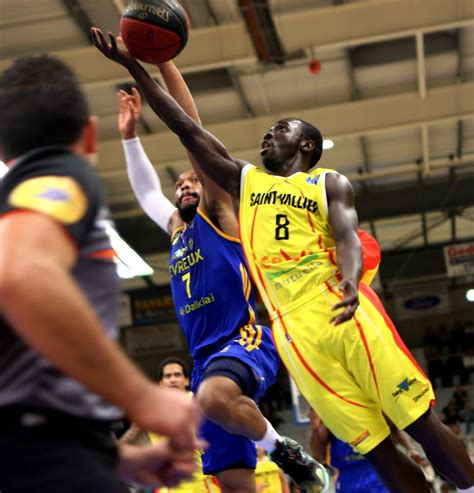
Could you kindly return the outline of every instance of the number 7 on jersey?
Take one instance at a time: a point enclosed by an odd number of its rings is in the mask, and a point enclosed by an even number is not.
[[[189,272],[182,276],[182,281],[185,282],[186,293],[188,298],[191,298],[190,281],[191,277],[191,273]]]

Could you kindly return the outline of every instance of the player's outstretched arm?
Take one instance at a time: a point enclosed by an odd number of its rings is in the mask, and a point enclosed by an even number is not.
[[[131,95],[122,90],[117,93],[119,104],[118,127],[121,136],[127,167],[127,173],[134,193],[140,205],[147,215],[167,233],[172,233],[178,216],[177,209],[163,193],[160,180],[136,133],[136,126],[141,110],[141,98],[139,92],[133,87]]]
[[[192,154],[188,150],[188,155],[193,168],[199,180],[203,186],[201,198],[199,206],[202,211],[210,217],[217,221],[219,228],[224,232],[234,237],[238,236],[238,228],[237,219],[235,215],[235,202],[231,195],[204,174]],[[200,124],[201,122],[195,102],[189,89],[182,75],[172,60],[158,65],[169,93],[190,117]],[[215,207],[218,202],[219,207]]]
[[[108,58],[122,65],[127,69],[138,84],[153,110],[164,123],[178,136],[185,147],[192,155],[203,173],[234,197],[239,197],[240,191],[240,177],[243,163],[232,158],[221,142],[203,128],[187,114],[172,97],[157,85],[143,67],[126,51],[118,49],[115,37],[109,32],[110,45],[106,40],[102,32],[96,28],[91,29],[94,45]]]
[[[329,212],[329,222],[333,230],[336,247],[338,266],[343,278],[339,286],[340,291],[344,294],[342,301],[334,306],[332,310],[345,309],[331,320],[336,326],[352,318],[359,304],[358,289],[362,271],[362,252],[359,238],[357,233],[358,223],[358,217],[355,209],[353,189],[348,179],[341,174],[329,173],[326,177],[326,189]]]

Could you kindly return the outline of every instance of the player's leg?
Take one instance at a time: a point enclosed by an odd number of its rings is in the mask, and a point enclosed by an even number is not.
[[[365,455],[366,460],[370,463],[391,493],[430,493],[431,489],[426,481],[423,473],[416,463],[397,448],[389,436],[373,449]]]
[[[221,490],[222,493],[256,493],[257,491],[255,479],[255,471],[248,469],[230,469],[232,470],[223,471],[217,474]]]
[[[217,476],[222,493],[256,493],[255,470],[257,461],[255,444],[247,438],[227,432],[222,427],[206,418],[200,429],[200,436],[209,443],[209,447],[201,455],[204,475]]]
[[[329,292],[307,304],[303,309],[288,313],[276,320],[274,333],[277,346],[282,357],[300,389],[322,420],[337,437],[350,444],[359,452],[370,457],[371,461],[393,492],[422,493],[430,491],[421,470],[398,452],[388,439],[390,432],[382,414],[379,399],[381,388],[385,384],[378,371],[384,360],[384,341],[378,341],[376,348],[372,348],[373,341],[368,328],[358,320],[351,320],[339,329],[330,325],[328,320],[332,317],[331,308],[337,300],[337,295]],[[391,384],[400,383],[404,377],[395,375],[389,383],[389,390],[391,395]],[[397,373],[397,368],[392,366],[391,373]],[[308,327],[308,319],[314,327]],[[420,381],[421,390],[425,389]],[[418,389],[414,386],[415,395]]]
[[[247,341],[234,341],[225,347],[223,353],[216,354],[208,363],[197,391],[197,402],[204,415],[230,433],[244,436],[256,442],[268,452],[276,463],[299,484],[309,483],[323,485],[329,481],[324,468],[304,451],[298,443],[286,437],[282,437],[276,432],[271,424],[262,414],[256,404],[267,388],[273,383],[279,362],[268,328],[263,328],[259,341],[249,347]]]
[[[255,441],[262,439],[267,429],[267,421],[258,408],[255,402],[247,395],[253,395],[255,391],[255,385],[249,369],[238,361],[225,359],[225,362],[221,360],[215,360],[208,369],[207,375],[199,387],[197,395],[197,402],[200,409],[207,418],[216,423],[230,433],[244,436]],[[233,372],[232,378],[224,374]]]
[[[439,420],[440,419],[431,410],[424,414],[412,424],[405,428],[406,432],[421,444],[428,458],[434,467],[444,476],[454,484],[457,488],[464,489],[474,486],[474,466],[471,461],[465,448],[457,436]]]
[[[436,469],[449,479],[459,488],[466,489],[474,484],[474,466],[460,440],[442,424],[430,408],[434,400],[434,395],[429,381],[417,364],[399,337],[394,326],[384,311],[375,293],[367,287],[361,287],[360,308],[355,316],[364,331],[367,346],[371,352],[375,371],[380,383],[379,387],[380,403],[383,410],[399,429],[404,429],[423,446],[428,457]],[[376,390],[375,385],[369,385],[368,392],[375,394]]]

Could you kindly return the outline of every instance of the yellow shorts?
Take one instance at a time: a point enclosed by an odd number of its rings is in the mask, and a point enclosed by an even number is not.
[[[360,304],[353,319],[339,326],[328,324],[333,315],[332,308],[340,299],[336,281],[328,281],[324,290],[314,298],[297,301],[287,307],[272,314],[274,340],[281,358],[304,396],[328,427],[338,438],[350,444],[360,453],[366,454],[390,434],[382,412],[400,429],[404,429],[425,413],[434,402],[434,394],[430,383],[400,338],[395,328],[385,312],[379,299],[371,288],[361,285],[359,294]]]

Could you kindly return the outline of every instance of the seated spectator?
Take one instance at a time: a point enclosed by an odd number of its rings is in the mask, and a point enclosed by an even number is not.
[[[445,425],[452,427],[457,426],[464,421],[457,407],[455,399],[451,399],[447,405],[443,408],[442,412],[443,416],[442,421]]]

